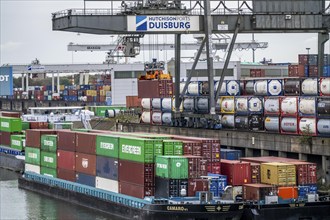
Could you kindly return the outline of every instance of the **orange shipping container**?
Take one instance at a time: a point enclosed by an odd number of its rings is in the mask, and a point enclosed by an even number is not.
[[[298,187],[296,186],[291,186],[289,187],[278,187],[278,196],[282,198],[283,199],[297,199],[298,197]]]
[[[141,107],[141,98],[138,98],[138,96],[126,96],[126,107],[128,108]]]

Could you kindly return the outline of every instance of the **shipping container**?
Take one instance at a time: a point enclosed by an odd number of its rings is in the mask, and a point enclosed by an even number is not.
[[[292,199],[297,199],[298,197],[298,187],[296,186],[289,186],[285,187],[278,187],[278,195],[279,199],[285,200]]]
[[[141,100],[142,99],[138,98],[138,96],[126,96],[126,107],[129,108],[140,108],[141,106]]]
[[[0,131],[9,132],[21,132],[22,130],[22,122],[20,118],[6,117],[1,116],[1,121]]]
[[[30,122],[22,121],[22,130],[25,130],[30,129]]]
[[[21,151],[24,150],[25,144],[25,135],[14,135],[14,134],[10,136],[11,138],[11,145],[10,143],[11,148],[16,149]],[[5,145],[4,143],[3,145]]]
[[[281,117],[280,121],[280,132],[283,134],[298,134],[299,130],[298,129],[298,122],[299,122],[297,117],[293,117],[294,116],[290,117]]]
[[[298,114],[298,97],[282,97],[280,100],[280,102],[281,116],[297,116]]]
[[[309,135],[316,136],[317,134],[317,122],[315,117],[302,117],[304,118],[300,118],[299,121],[298,128],[299,126],[299,134],[304,135]]]
[[[153,163],[154,161],[154,141],[150,139],[146,139],[131,137],[121,137],[119,140],[119,158],[125,160],[129,160],[144,163]]]
[[[317,127],[318,135],[321,136],[330,136],[330,119],[319,119],[317,123]]]
[[[298,78],[294,78],[296,79],[284,79],[284,95],[287,96],[300,96],[301,92],[301,80]]]
[[[183,145],[182,141],[178,140],[163,140],[164,154],[165,155],[176,155],[178,156],[183,155]]]
[[[249,128],[249,117],[247,116],[235,116],[235,128],[241,130],[248,130]]]
[[[203,192],[208,191],[208,189],[209,181],[206,179],[188,179],[188,191],[187,195],[190,197],[195,197],[197,192],[205,191]]]
[[[41,146],[41,136],[47,134],[53,134],[53,135],[57,133],[58,132],[54,130],[44,129],[29,129],[27,130],[26,131],[26,145],[27,147],[31,147],[40,148]]]
[[[263,103],[263,98],[261,97],[249,97],[248,100],[248,108],[249,114],[263,114],[264,110]]]
[[[277,133],[280,132],[280,117],[276,116],[268,116],[264,118],[264,127],[266,131],[275,132]]]
[[[55,168],[50,168],[41,166],[40,173],[42,175],[51,176],[49,177],[57,178],[57,172],[56,168],[54,169]]]
[[[0,117],[7,117],[16,118],[20,118],[21,117],[21,113],[19,112],[13,112],[1,111],[1,116]]]
[[[248,97],[244,97],[238,96],[240,97],[235,97],[235,113],[238,115],[248,115]]]
[[[317,101],[317,116],[320,118],[330,118],[330,99],[328,98],[318,98]]]
[[[47,122],[30,122],[30,128],[33,129],[48,129],[49,127],[49,123]]]
[[[141,98],[159,98],[172,97],[173,95],[173,84],[172,80],[138,80],[138,97]]]
[[[184,156],[185,155],[189,155],[202,156],[202,144],[201,142],[191,141],[182,141],[183,145]]]
[[[25,147],[25,163],[36,165],[40,165],[40,149],[37,148]]]
[[[143,199],[147,196],[147,197],[154,196],[155,190],[155,188],[153,187],[149,187],[141,185],[134,184],[121,181],[120,183],[119,181],[119,193]]]
[[[317,98],[315,97],[299,97],[299,105],[298,103],[299,115],[302,116],[315,116],[316,114]]]
[[[254,131],[260,131],[264,130],[264,123],[263,119],[264,119],[262,115],[250,115],[248,118],[248,120],[249,130]]]
[[[75,171],[76,163],[76,157],[75,152],[69,151],[57,150],[57,164],[58,168],[60,168],[68,170]]]
[[[216,197],[223,196],[221,195],[225,192],[225,188],[227,187],[227,176],[218,174],[211,173],[207,173],[209,174],[207,175],[210,180],[210,183],[209,188],[210,192],[212,192],[215,197]]]
[[[48,152],[41,150],[40,160],[41,166],[55,169],[57,168],[57,153],[55,152]]]
[[[100,177],[109,179],[114,180],[118,180],[118,167],[119,163],[118,158],[113,158],[101,156],[96,156],[96,175]]]
[[[50,152],[56,152],[57,148],[57,135],[42,135],[41,138],[41,150],[42,150]]]
[[[156,184],[155,191],[155,197],[158,198],[162,198],[179,197],[183,197],[187,196],[188,190],[188,179],[172,179],[164,178],[156,176],[155,179],[155,186]]]
[[[155,163],[156,171],[156,176],[157,176],[165,178],[180,179],[184,179],[188,178],[188,160],[186,157],[178,156],[157,156],[156,159]]]
[[[280,98],[278,97],[264,97],[264,115],[280,115]]]
[[[96,180],[95,187],[101,189],[117,193],[119,193],[119,183],[118,181],[109,179],[96,176]]]
[[[296,169],[297,185],[316,184],[317,182],[317,167],[316,163],[307,162],[301,161],[286,161],[286,163],[290,164],[295,165]]]
[[[95,187],[95,176],[77,172],[76,175],[76,182],[81,184],[93,187]]]
[[[151,187],[154,187],[154,175],[155,177],[154,167],[155,167],[153,163],[143,163],[125,160],[120,160],[119,163],[118,174],[119,172],[119,181],[121,182],[123,181],[129,183]]]
[[[221,159],[234,160],[239,160],[241,156],[241,152],[240,150],[228,149],[222,149],[221,147]]]
[[[222,161],[221,159],[221,174],[226,175],[227,177],[228,185],[239,186],[244,184],[251,183],[251,170],[250,163],[246,162],[242,162],[235,160],[227,160],[223,159]]]
[[[208,162],[207,169],[208,172],[216,174],[220,174],[221,172],[221,163],[219,162]]]
[[[118,158],[119,156],[118,147],[119,149],[119,138],[118,136],[110,135],[97,135],[96,140],[96,154],[102,156]]]
[[[220,97],[220,112],[223,113],[234,114],[235,112],[235,97],[233,96],[224,96]]]
[[[74,170],[70,170],[64,169],[58,167],[57,170],[57,178],[58,178],[69,181],[74,182],[76,182],[76,172]]]
[[[94,176],[96,175],[96,155],[95,155],[80,153],[77,152],[76,154],[76,158],[75,163],[76,161],[75,167],[77,172],[86,174]]]
[[[256,184],[256,183],[260,183],[261,181],[260,167],[260,163],[256,163],[252,162],[250,163],[251,169],[251,183]]]
[[[243,200],[254,201],[260,201],[265,200],[265,196],[267,196],[271,194],[275,195],[276,191],[276,187],[270,186],[272,185],[260,184],[244,184],[243,187]]]
[[[207,160],[200,156],[191,156],[185,155],[184,158],[185,156],[188,160],[188,178],[199,178],[202,176],[206,176],[208,171],[207,170],[207,164],[208,166]]]
[[[76,150],[76,132],[68,130],[58,130],[57,136],[58,134],[58,139],[57,148],[61,150],[70,151],[75,152]]]
[[[27,172],[33,172],[39,174],[40,174],[40,171],[41,169],[39,165],[35,165],[27,163],[25,163],[25,166],[24,171]]]
[[[292,165],[284,163],[277,162],[273,162],[271,163],[262,163],[261,166],[261,183],[270,184],[278,186],[291,186],[296,184],[296,169],[294,165]]]
[[[321,96],[330,96],[330,77],[323,77],[325,78],[320,78],[320,83],[319,88],[320,92],[319,90]],[[330,66],[328,66],[329,73],[328,73],[329,75],[327,76],[330,76]]]
[[[310,185],[299,185],[298,188],[298,197],[302,198],[300,199],[305,199],[306,195],[309,194],[316,194],[318,189],[317,185],[316,184],[312,184]]]
[[[97,135],[92,133],[77,132],[76,135],[76,151],[80,153],[91,154],[96,154],[96,139]]]

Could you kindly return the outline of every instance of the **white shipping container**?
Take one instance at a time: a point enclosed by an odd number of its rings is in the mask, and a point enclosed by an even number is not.
[[[330,96],[330,78],[323,78],[322,80],[321,78],[320,85],[320,91],[322,94],[323,95]]]
[[[236,111],[237,113],[242,112],[247,112],[248,110],[248,98],[246,97],[242,97],[238,98],[235,98],[235,105]]]
[[[305,79],[302,83],[301,88],[303,94],[306,95],[317,95],[318,93],[317,87],[318,81],[316,78],[309,78]]]
[[[316,99],[314,97],[310,98],[306,97],[300,97],[299,102],[299,112],[303,114],[305,114],[314,115],[316,112]]]
[[[267,95],[267,80],[259,80],[255,82],[254,87],[254,94],[257,95]]]
[[[299,124],[299,129],[300,133],[307,134],[315,134],[316,132],[316,118],[301,118]]]
[[[161,99],[159,98],[153,98],[151,102],[152,104],[152,108],[157,109],[161,109]]]
[[[146,109],[150,109],[151,107],[151,99],[149,98],[144,98],[142,99],[141,100],[141,104],[142,108]]]
[[[39,174],[40,174],[40,166],[36,165],[32,165],[32,164],[25,163],[25,172],[33,172]]]
[[[118,181],[108,179],[96,176],[95,181],[95,187],[101,189],[117,193],[119,192],[119,186]]]
[[[276,96],[281,94],[282,92],[282,81],[280,80],[269,80],[268,83],[268,88],[267,90],[269,95]]]
[[[191,82],[188,86],[187,93],[190,95],[198,95],[202,94],[202,87],[200,82]]]
[[[276,114],[274,113],[279,113],[280,109],[280,105],[279,98],[277,97],[275,98],[269,98],[265,99],[264,104],[265,113],[271,113]]]
[[[151,116],[150,112],[143,112],[141,116],[141,119],[143,123],[151,123]]]
[[[298,109],[297,108],[297,97],[287,97],[283,99],[282,98],[281,104],[281,108],[282,114],[297,114]]]
[[[239,95],[240,93],[240,86],[238,82],[234,80],[230,80],[232,81],[228,81],[227,84],[226,89],[227,87],[227,94],[233,96]]]

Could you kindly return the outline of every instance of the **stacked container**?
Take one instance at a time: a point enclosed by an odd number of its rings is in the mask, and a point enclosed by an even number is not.
[[[246,162],[242,162],[235,160],[227,160],[223,159],[222,161],[221,159],[221,172],[222,174],[227,176],[227,181],[229,185],[237,186],[241,186],[244,184],[251,183],[251,170],[250,163]]]
[[[23,151],[25,147],[25,135],[11,135],[11,148],[21,151]]]
[[[40,166],[41,164],[40,173],[41,174],[57,178],[57,135],[42,135],[41,138],[41,146],[40,159],[41,159]]]
[[[261,183],[268,184],[270,184],[278,186],[292,186],[296,185],[296,169],[294,165],[287,164],[285,163],[273,162],[271,163],[262,163],[261,166]]]
[[[281,106],[280,104],[281,114],[281,118],[280,123],[281,133],[286,134],[298,134],[298,97],[282,97],[280,100]]]
[[[2,145],[10,147],[11,145],[11,135],[18,134],[22,131],[22,122],[20,118],[12,117],[5,117],[1,116],[0,119],[0,133],[1,131],[0,140],[0,145]]]
[[[240,150],[226,149],[221,148],[220,153],[221,151],[221,159],[232,160],[239,160],[241,156],[241,152]]]
[[[220,197],[225,191],[226,186],[227,188],[227,176],[223,175],[217,174],[208,173],[208,178],[211,179],[210,182],[210,187],[209,189],[212,194],[216,197]]]

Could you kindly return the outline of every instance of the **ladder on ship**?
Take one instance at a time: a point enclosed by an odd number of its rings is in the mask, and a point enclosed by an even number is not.
[[[85,129],[92,130],[92,127],[90,123],[90,120],[87,119],[85,115],[82,115],[81,120],[83,124]]]

